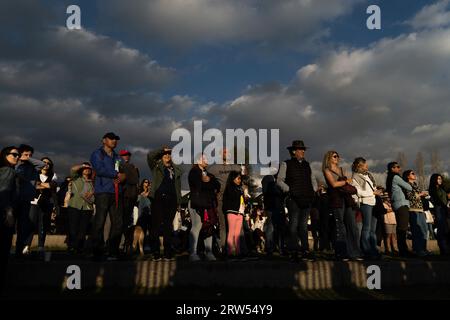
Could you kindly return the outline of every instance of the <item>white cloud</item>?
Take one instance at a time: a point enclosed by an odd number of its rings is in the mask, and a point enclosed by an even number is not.
[[[446,147],[450,133],[450,123],[442,122],[450,118],[448,80],[450,76],[450,44],[445,39],[450,39],[450,28],[435,28],[383,39],[363,48],[343,48],[322,54],[321,58],[299,69],[291,83],[268,86],[254,86],[225,106],[222,122],[223,127],[280,128],[281,157],[287,156],[282,146],[287,145],[294,139],[302,139],[312,147],[307,154],[313,160],[321,159],[326,150],[335,149],[349,162],[359,155],[372,160],[371,165],[384,172],[386,163],[396,158],[398,152],[404,151],[412,160],[418,151],[427,152],[440,149],[447,159],[450,155]]]
[[[411,20],[407,21],[409,25],[416,29],[430,28],[443,27],[450,25],[450,0],[441,0],[426,6],[419,11]]]

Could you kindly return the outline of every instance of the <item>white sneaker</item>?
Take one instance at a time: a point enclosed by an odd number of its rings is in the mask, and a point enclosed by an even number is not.
[[[215,261],[217,260],[213,253],[209,252],[211,253],[207,253],[206,256],[205,255],[207,261]]]
[[[28,245],[26,246],[25,246],[22,252],[23,255],[29,255],[30,253],[30,249]]]
[[[201,261],[200,257],[196,254],[191,254],[189,257],[189,261],[192,262],[194,262]]]

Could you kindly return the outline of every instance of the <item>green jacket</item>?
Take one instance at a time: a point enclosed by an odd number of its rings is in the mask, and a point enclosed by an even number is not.
[[[162,162],[163,149],[162,148],[148,153],[147,160],[149,167],[152,172],[152,185],[150,195],[151,199],[155,197],[155,193],[158,189],[163,181],[164,175],[164,166]],[[181,181],[182,171],[180,167],[174,164],[172,164],[175,174],[175,187],[177,198],[177,205],[180,205],[181,201]]]
[[[71,196],[68,205],[70,207],[81,210],[92,210],[94,209],[93,205],[94,197],[93,195],[89,203],[82,195],[84,188],[85,184],[87,184],[87,189],[89,193],[94,191],[93,181],[85,181],[82,176],[78,175],[76,172],[72,172],[71,192]]]

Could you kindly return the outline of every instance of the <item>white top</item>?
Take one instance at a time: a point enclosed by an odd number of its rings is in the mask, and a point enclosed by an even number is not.
[[[372,182],[370,178],[366,175],[358,174],[354,174],[354,176],[358,175],[357,176],[365,181],[364,188],[358,183],[357,179],[353,179],[352,185],[357,189],[358,202],[361,204],[372,205],[370,206],[375,206],[376,202],[376,199],[374,193],[375,187]]]
[[[47,180],[47,176],[43,174],[40,174],[39,177],[40,177],[40,181],[43,183]],[[36,205],[37,205],[39,200],[40,194],[38,198],[36,198],[29,203]],[[53,176],[51,181],[55,182],[57,181],[57,177],[55,173],[54,176]],[[53,201],[51,198],[50,202],[53,203]]]

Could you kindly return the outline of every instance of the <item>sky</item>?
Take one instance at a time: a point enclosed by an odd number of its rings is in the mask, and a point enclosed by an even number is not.
[[[164,144],[175,145],[170,140],[171,133],[178,128],[192,129],[194,120],[202,120],[205,128],[232,129],[280,129],[280,159],[288,158],[286,147],[294,140],[304,140],[309,149],[306,156],[317,171],[327,149],[338,151],[347,166],[357,155],[368,159],[371,170],[381,174],[389,161],[395,160],[401,151],[407,156],[409,168],[414,168],[418,151],[424,153],[426,173],[430,173],[430,152],[439,151],[442,172],[449,172],[450,100],[450,0],[427,1],[303,0],[99,0],[95,1],[1,0],[0,8],[0,147],[28,143],[35,147],[37,157],[46,155],[53,159],[59,176],[65,176],[72,165],[88,160],[92,151],[99,147],[104,133],[113,131],[121,137],[118,149],[129,149],[143,176],[151,175],[145,161],[147,152]],[[381,30],[370,30],[366,27],[367,7],[374,4],[381,8]],[[81,30],[68,30],[66,8],[73,3],[81,8]]]

